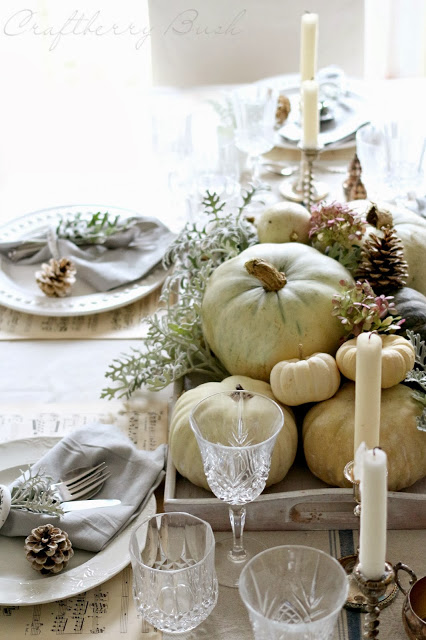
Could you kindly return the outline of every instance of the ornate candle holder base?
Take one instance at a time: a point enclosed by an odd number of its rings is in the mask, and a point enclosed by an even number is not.
[[[367,640],[371,640],[378,637],[379,633],[379,619],[380,611],[379,600],[385,593],[389,585],[392,585],[395,581],[395,573],[391,564],[385,562],[385,570],[383,576],[378,580],[372,580],[368,579],[362,574],[359,562],[353,569],[353,576],[360,590],[366,598],[367,603],[366,607],[367,613],[365,617],[362,639]]]
[[[358,563],[358,554],[353,554],[337,559],[348,575],[349,587],[348,597],[345,604],[345,608],[362,612],[367,612],[367,600],[354,577],[353,570]],[[361,507],[360,484],[354,477],[354,461],[349,461],[344,469],[344,476],[353,486],[353,494],[356,505],[354,509],[354,515],[360,516]],[[384,608],[390,605],[398,593],[398,588],[394,583],[390,583],[387,587],[385,592],[379,597],[378,604],[379,608]]]
[[[360,588],[353,573],[354,568],[358,563],[358,554],[352,554],[338,559],[339,562],[344,569],[348,576],[349,587],[348,596],[344,607],[347,609],[360,612],[367,612],[367,608],[368,604],[366,596]],[[395,583],[391,583],[387,585],[385,592],[379,596],[377,605],[380,609],[384,609],[391,604],[398,594],[398,589]]]
[[[282,196],[287,199],[292,201],[301,203],[310,211],[313,204],[325,198],[329,192],[329,187],[323,182],[314,181],[313,168],[313,163],[320,154],[322,147],[311,149],[304,148],[299,145],[302,153],[299,174],[296,181],[283,181],[278,188]]]

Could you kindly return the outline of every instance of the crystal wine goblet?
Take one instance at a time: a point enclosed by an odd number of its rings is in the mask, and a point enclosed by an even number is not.
[[[265,153],[273,148],[275,143],[275,129],[277,102],[278,96],[277,91],[267,86],[253,84],[236,91],[233,95],[233,103],[236,127],[235,132],[235,144],[238,149],[248,154],[250,164],[252,171],[250,182],[256,189],[256,196],[266,204],[278,200],[271,191],[270,185],[260,179],[261,154]]]
[[[236,587],[243,567],[249,559],[264,549],[263,545],[255,539],[246,539],[243,545],[243,533],[246,511],[245,505],[259,496],[264,489],[270,469],[272,452],[278,435],[284,423],[284,415],[278,404],[268,397],[244,390],[232,390],[214,394],[199,402],[192,410],[190,416],[190,423],[199,446],[208,483],[214,495],[229,505],[229,514],[233,536],[232,540],[220,541],[216,546],[216,567],[219,584]]]

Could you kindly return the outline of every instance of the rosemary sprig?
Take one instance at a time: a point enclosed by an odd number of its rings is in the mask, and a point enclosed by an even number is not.
[[[33,475],[32,468],[30,466],[25,472],[21,470],[22,478],[13,488],[11,492],[11,508],[14,509],[26,510],[38,513],[45,513],[51,515],[61,515],[64,513],[61,507],[56,494],[50,487],[53,482],[52,478],[46,475],[40,470]]]
[[[244,218],[243,211],[255,192],[252,187],[244,194],[243,203],[238,212],[225,213],[225,204],[216,193],[206,192],[203,203],[207,220],[203,223],[188,223],[168,248],[163,261],[166,268],[173,267],[173,271],[164,284],[161,299],[165,309],[146,319],[148,330],[143,349],[133,349],[131,353],[114,360],[105,375],[114,382],[114,386],[103,389],[102,396],[108,398],[128,396],[145,384],[149,390],[158,391],[185,375],[196,372],[210,375],[212,379],[221,380],[229,374],[210,350],[203,335],[200,316],[201,304],[207,282],[214,269],[258,241],[253,225]]]

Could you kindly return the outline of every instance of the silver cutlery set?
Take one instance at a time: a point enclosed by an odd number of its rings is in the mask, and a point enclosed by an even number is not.
[[[77,469],[70,475],[60,482],[52,484],[50,488],[57,493],[59,501],[64,512],[116,506],[120,505],[121,501],[117,499],[92,499],[101,489],[105,481],[111,476],[104,461],[94,467],[85,469]]]

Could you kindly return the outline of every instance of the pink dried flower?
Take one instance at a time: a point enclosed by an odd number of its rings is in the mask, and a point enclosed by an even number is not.
[[[311,222],[311,228],[309,233],[309,237],[315,237],[323,231],[327,232],[332,231],[331,235],[322,236],[321,243],[325,243],[329,246],[335,242],[339,242],[344,246],[350,249],[350,244],[349,240],[360,240],[364,234],[367,222],[359,214],[351,210],[347,205],[336,202],[328,204],[324,204],[312,207]]]
[[[393,333],[398,330],[405,321],[399,316],[393,315],[396,311],[392,296],[376,296],[368,281],[357,281],[354,286],[341,281],[342,293],[332,297],[332,315],[340,319],[349,335],[357,336],[364,331],[377,331],[383,333]]]
[[[312,207],[311,226],[309,234],[312,246],[325,254],[338,260],[353,273],[360,261],[360,242],[365,232],[366,222],[359,214],[353,211],[346,205],[336,202],[329,204],[324,204]]]

